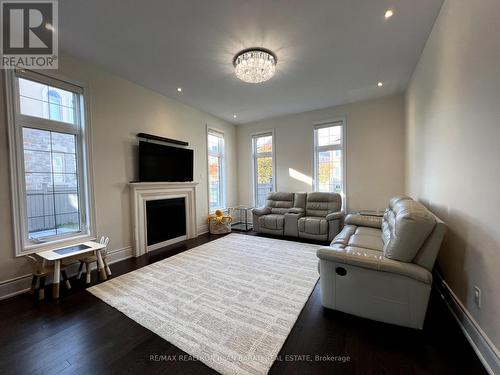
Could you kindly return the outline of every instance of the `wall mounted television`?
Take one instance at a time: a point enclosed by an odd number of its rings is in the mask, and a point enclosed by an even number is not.
[[[142,182],[178,182],[193,181],[193,160],[194,154],[193,150],[185,148],[165,145],[151,142],[139,141],[139,180]]]

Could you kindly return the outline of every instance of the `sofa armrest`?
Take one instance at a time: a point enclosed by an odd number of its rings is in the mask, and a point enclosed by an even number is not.
[[[271,209],[268,207],[261,207],[259,208],[254,208],[252,211],[253,214],[259,216],[266,215],[271,213]]]
[[[343,217],[343,213],[340,211],[338,212],[333,212],[326,215],[325,219],[328,221],[340,219]]]
[[[298,220],[303,217],[305,216],[304,212],[292,213],[294,212],[289,212],[284,215],[284,236],[298,237]]]
[[[296,208],[290,208],[288,211],[288,213],[293,214],[305,214],[305,210],[302,208],[298,208],[294,207]]]
[[[345,224],[350,225],[362,226],[369,227],[378,228],[380,229],[382,225],[382,217],[370,216],[363,215],[357,214],[350,214],[346,216],[345,220]]]
[[[432,274],[425,268],[415,264],[397,261],[384,257],[382,252],[375,250],[367,249],[356,247],[345,247],[342,245],[334,245],[332,246],[322,247],[317,250],[317,255],[320,260],[349,265],[373,270],[377,271],[397,274],[411,278],[429,285],[432,283]]]

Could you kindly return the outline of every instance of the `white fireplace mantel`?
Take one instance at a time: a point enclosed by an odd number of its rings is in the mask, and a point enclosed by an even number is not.
[[[148,251],[147,240],[147,233],[146,202],[150,200],[168,199],[185,197],[186,219],[186,236],[188,239],[197,237],[196,216],[196,190],[197,182],[132,182],[129,184],[131,191],[131,198],[133,221],[134,245],[134,251],[136,257],[143,255]]]

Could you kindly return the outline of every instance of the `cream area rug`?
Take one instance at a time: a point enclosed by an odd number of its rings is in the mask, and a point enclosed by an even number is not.
[[[87,289],[93,294],[145,327],[222,374],[267,374],[318,280],[316,249],[320,246],[315,245],[237,234],[231,234],[221,238],[115,278]]]

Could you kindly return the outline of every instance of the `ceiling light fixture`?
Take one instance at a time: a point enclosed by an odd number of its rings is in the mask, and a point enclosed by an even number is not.
[[[382,82],[378,82],[377,85],[378,87],[382,87],[383,85],[383,83]]]
[[[394,15],[394,11],[392,9],[388,9],[385,13],[384,17],[386,18],[384,19],[388,19]]]
[[[248,83],[259,83],[264,82],[272,78],[275,73],[276,68],[277,58],[275,54],[269,50],[261,48],[250,48],[239,52],[233,59],[233,64],[235,68],[235,75],[241,80]]]
[[[234,116],[232,117],[236,119],[237,117],[237,115],[232,115]]]
[[[180,87],[178,87],[177,90],[178,92],[182,92],[182,88]]]

